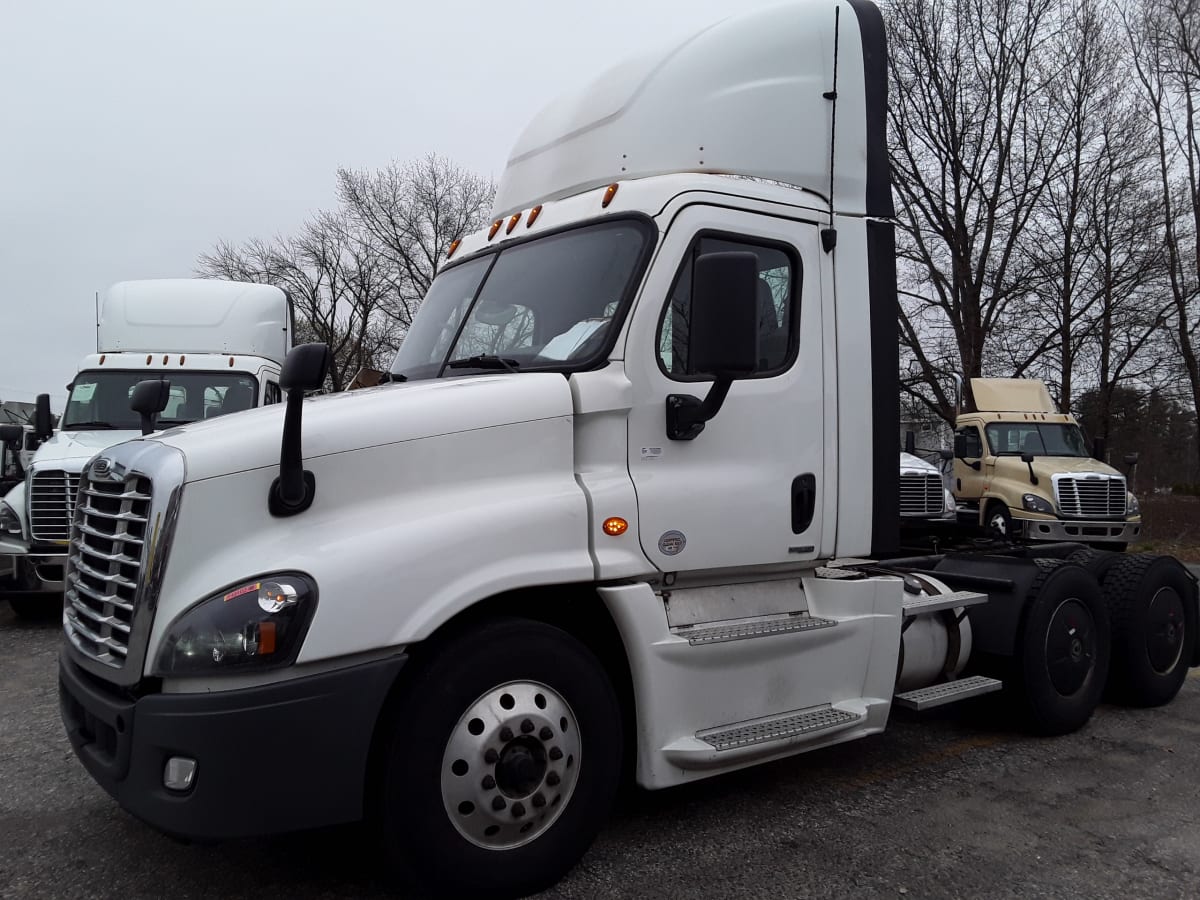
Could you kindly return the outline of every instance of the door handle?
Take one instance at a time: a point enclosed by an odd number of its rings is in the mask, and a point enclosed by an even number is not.
[[[792,505],[791,510],[792,528],[793,534],[801,534],[809,528],[814,517],[816,493],[815,474],[807,473],[794,478],[792,485]]]

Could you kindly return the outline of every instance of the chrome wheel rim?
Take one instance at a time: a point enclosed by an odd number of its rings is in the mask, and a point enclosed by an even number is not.
[[[445,812],[461,836],[482,849],[510,850],[533,841],[555,822],[567,805],[576,786],[581,763],[581,746],[578,722],[568,703],[558,692],[539,682],[518,681],[501,685],[480,696],[458,719],[442,755],[441,790]]]

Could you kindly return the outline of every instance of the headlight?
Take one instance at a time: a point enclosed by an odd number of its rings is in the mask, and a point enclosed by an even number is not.
[[[956,511],[956,503],[952,491],[948,488],[944,488],[944,511],[948,513]]]
[[[1024,509],[1030,511],[1047,514],[1054,514],[1054,509],[1051,503],[1042,497],[1033,494],[1027,493],[1022,496],[1022,504]]]
[[[23,532],[21,523],[16,513],[7,502],[0,500],[0,534],[4,534],[21,537]]]
[[[154,675],[206,674],[249,668],[259,669],[289,665],[295,660],[316,607],[316,586],[309,578],[296,574],[275,574],[256,581],[236,585],[191,607],[172,623],[153,670]]]
[[[1136,497],[1131,492],[1127,492],[1127,515],[1135,515],[1140,514],[1140,506]],[[3,513],[0,509],[0,522],[3,522]]]

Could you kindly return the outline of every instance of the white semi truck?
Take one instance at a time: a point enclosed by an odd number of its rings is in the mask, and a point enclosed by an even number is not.
[[[1038,547],[1045,559],[1020,555],[899,558],[898,405],[893,216],[885,135],[886,53],[881,13],[865,0],[811,0],[723,22],[611,72],[538,116],[517,143],[499,186],[493,223],[453,246],[396,358],[388,385],[304,400],[323,380],[327,348],[297,346],[282,370],[287,404],[124,443],[101,453],[84,472],[72,533],[60,674],[62,719],[83,766],[128,811],[166,832],[202,840],[268,834],[371,817],[385,858],[453,896],[514,896],[547,887],[578,861],[604,822],[623,772],[655,790],[884,731],[893,705],[922,708],[1007,687],[1038,732],[1065,733],[1086,724],[1108,681],[1134,703],[1164,703],[1176,694],[1196,654],[1197,586],[1174,559],[1094,556],[1072,544]]]
[[[9,558],[1,567],[0,592],[20,616],[37,616],[61,605],[71,526],[81,469],[98,451],[142,433],[140,416],[129,405],[134,386],[149,379],[170,382],[169,398],[157,422],[165,428],[279,401],[279,371],[292,340],[291,302],[283,291],[270,285],[198,279],[160,279],[120,282],[106,292],[98,309],[96,353],[84,357],[69,387],[69,396],[56,433],[50,434],[49,396],[39,397],[35,429],[38,449],[23,467],[25,478],[0,500],[0,556]]]

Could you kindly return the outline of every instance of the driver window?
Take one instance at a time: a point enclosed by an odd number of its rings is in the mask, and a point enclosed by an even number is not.
[[[973,426],[964,426],[956,431],[957,456],[964,459],[977,459],[983,457],[982,441],[978,429]]]
[[[658,347],[660,363],[666,373],[676,378],[696,377],[689,364],[688,341],[692,287],[692,271],[696,258],[704,253],[734,251],[753,252],[758,260],[758,279],[759,363],[752,377],[763,377],[777,374],[786,369],[794,357],[798,341],[799,297],[799,264],[790,253],[778,247],[718,237],[700,237],[685,256],[660,323]]]

